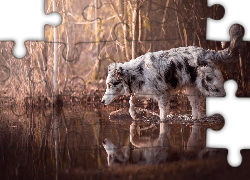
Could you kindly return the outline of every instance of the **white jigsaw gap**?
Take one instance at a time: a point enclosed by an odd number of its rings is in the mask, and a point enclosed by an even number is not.
[[[43,0],[8,0],[4,1],[0,1],[0,21],[1,25],[0,32],[0,41],[15,41],[16,43],[14,47],[13,53],[16,57],[21,58],[25,56],[26,52],[26,48],[24,44],[25,41],[30,40],[44,41],[44,28],[45,24],[58,25],[61,23],[61,17],[59,13],[55,13],[46,15],[44,11],[45,1]]]
[[[210,18],[207,18],[207,29],[206,38],[207,40],[226,41],[230,41],[229,33],[228,33],[231,26],[232,25],[236,23],[241,25],[244,26],[245,32],[245,34],[243,38],[244,41],[250,41],[250,34],[249,29],[250,31],[250,26],[249,19],[246,17],[250,17],[250,13],[249,8],[250,3],[249,0],[208,0],[208,6],[211,6],[215,4],[219,4],[223,6],[225,10],[225,14],[223,18],[220,20],[214,20]]]
[[[213,97],[206,97],[207,113],[207,117],[217,113],[221,114],[225,120],[225,124],[223,128],[219,131],[214,131],[210,129],[207,130],[207,147],[220,148],[228,148],[228,161],[231,166],[236,166],[240,165],[242,158],[240,152],[241,149],[250,149],[250,143],[249,141],[250,133],[249,129],[250,125],[249,111],[250,103],[250,98],[236,98],[235,94],[237,90],[237,83],[232,80],[225,82],[224,86],[226,91],[227,96],[223,98]]]

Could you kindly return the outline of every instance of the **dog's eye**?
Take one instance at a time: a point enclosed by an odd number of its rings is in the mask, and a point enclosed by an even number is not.
[[[119,84],[121,82],[114,82],[113,85],[115,86]]]

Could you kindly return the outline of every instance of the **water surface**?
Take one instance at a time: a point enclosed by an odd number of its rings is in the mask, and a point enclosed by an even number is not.
[[[159,149],[169,156],[158,162],[162,165],[174,164],[176,165],[180,164],[184,161],[191,161],[195,159],[212,158],[215,153],[210,153],[205,149],[206,131],[207,127],[220,129],[223,125],[223,119],[219,116],[214,118],[195,121],[188,119],[189,115],[172,115],[168,123],[159,123],[156,116],[144,111],[141,115],[141,119],[134,128],[133,135],[131,128],[134,122],[130,117],[127,110],[124,109],[114,113],[113,111],[120,109],[120,106],[99,107],[89,106],[85,107],[73,106],[70,108],[65,108],[59,111],[51,108],[36,110],[22,108],[8,109],[2,110],[0,117],[0,142],[0,172],[4,179],[78,179],[111,179],[109,175],[105,176],[105,171],[114,173],[120,169],[132,167],[135,171],[139,170],[143,167],[153,167],[158,163],[156,160],[150,164],[139,162],[130,162],[119,165],[109,166],[107,160],[107,154],[101,143],[106,139],[110,140],[118,148],[128,146],[132,152],[140,149],[151,148],[153,153],[157,153]],[[133,179],[137,176],[132,173],[129,177]]]

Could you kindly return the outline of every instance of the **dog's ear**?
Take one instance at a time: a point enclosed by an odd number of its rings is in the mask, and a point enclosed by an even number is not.
[[[120,77],[124,75],[124,70],[122,66],[122,63],[113,63],[108,66],[108,71],[109,73],[114,72],[117,76],[121,76]]]
[[[108,72],[110,72],[114,70],[116,66],[116,63],[113,63],[109,65],[108,68]]]

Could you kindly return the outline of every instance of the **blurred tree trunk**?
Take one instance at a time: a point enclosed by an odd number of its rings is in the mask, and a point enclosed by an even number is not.
[[[134,6],[132,10],[133,11],[132,16],[132,50],[131,48],[132,52],[132,59],[135,59],[137,57],[138,43],[138,38],[139,32],[138,34],[139,29],[138,27],[139,21],[138,23],[139,7],[139,2],[138,0],[135,4],[135,8]]]
[[[55,97],[54,102],[56,101],[58,94],[58,89],[57,74],[57,43],[56,44],[55,42],[57,42],[57,36],[56,28],[54,25],[54,67],[53,70],[54,68],[53,79],[54,95]],[[56,12],[56,0],[53,0],[53,12]]]
[[[128,43],[127,39],[128,31],[127,25],[128,21],[127,8],[127,0],[121,0],[121,4],[123,1],[123,17],[124,21],[123,25],[124,37],[124,44],[125,52],[126,60],[128,61],[130,60],[130,56]]]
[[[195,6],[196,1],[194,1],[193,8],[193,26],[195,30],[196,28],[196,21],[195,17],[196,17],[195,11],[196,5]],[[196,33],[194,33],[193,42],[193,46],[195,46],[196,42]],[[198,36],[198,35],[197,34],[197,36]]]
[[[165,39],[162,35],[163,35],[164,28],[164,24],[166,20],[167,10],[167,9],[169,5],[169,0],[167,0],[166,3],[163,16],[161,24],[161,27],[160,38]],[[162,45],[162,41],[160,41],[160,49],[163,49]],[[176,17],[178,18],[178,16]],[[178,19],[176,20],[178,21]]]
[[[44,64],[43,66],[44,59],[41,51],[39,51],[37,56],[38,66],[39,64],[41,74],[43,78],[43,80],[45,84],[45,88],[49,96],[50,99],[52,95],[51,93],[52,91],[51,92],[51,88],[48,84],[47,81],[48,79],[46,74],[45,73]]]
[[[100,78],[100,74],[101,62],[99,59],[99,43],[96,42],[96,49],[97,53],[96,64],[96,73],[95,80],[98,80]],[[98,24],[97,20],[98,16],[97,11],[98,9],[96,8],[100,7],[98,5],[98,0],[95,0],[94,4],[95,8],[95,20],[96,18],[95,29],[96,34],[95,37],[96,41],[98,41],[98,26],[97,22]]]
[[[30,76],[28,79],[28,84],[30,97],[32,97],[32,93],[33,95],[31,88],[31,84],[32,82],[30,80]],[[30,49],[30,54],[33,54],[32,45],[30,40],[30,45],[29,43]],[[31,67],[31,63],[28,61],[26,61],[30,63],[27,63],[27,66],[30,68]],[[32,57],[31,60],[32,62]]]
[[[182,30],[180,26],[179,14],[178,11],[175,11],[177,21],[177,25],[179,33],[181,40],[180,38],[181,42],[180,46],[184,46],[185,42],[185,38],[183,37],[186,35],[183,35]],[[178,0],[176,0],[175,2],[174,0],[176,8],[179,9],[178,4]],[[184,30],[186,28],[184,26],[186,25],[183,25]],[[185,30],[184,33],[186,32]]]
[[[62,92],[63,95],[65,91],[65,90],[68,80],[68,67],[69,51],[71,43],[70,45],[69,40],[69,35],[68,31],[69,27],[69,21],[67,17],[68,17],[66,12],[65,11],[66,7],[65,9],[65,4],[68,2],[64,3],[64,0],[62,2],[63,13],[64,11],[63,16],[63,18],[65,22],[65,27],[66,43],[67,41],[66,48],[66,60],[65,58],[66,68],[65,67],[66,74],[64,84]]]
[[[146,41],[150,31],[146,28],[148,27],[144,27],[144,31],[142,36],[143,36],[142,40],[144,41],[144,50],[145,48],[144,52],[145,50],[144,54],[145,53],[150,50],[148,48],[148,47],[151,48],[151,44],[153,44],[149,41]],[[150,13],[152,4],[152,0],[149,0],[147,3],[146,13],[145,18],[144,20],[145,24],[150,23],[149,20],[150,18]],[[151,23],[149,26],[150,29]],[[147,26],[146,24],[145,26]]]

